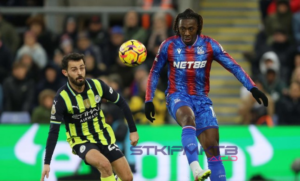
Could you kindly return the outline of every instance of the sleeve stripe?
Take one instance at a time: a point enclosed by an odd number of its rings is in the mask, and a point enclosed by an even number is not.
[[[120,96],[119,93],[117,99],[114,103],[117,103],[119,100]]]
[[[54,121],[50,121],[50,123],[57,124],[61,124],[61,122]]]

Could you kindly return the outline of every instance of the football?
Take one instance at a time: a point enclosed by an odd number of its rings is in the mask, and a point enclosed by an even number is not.
[[[144,62],[146,59],[147,55],[147,51],[145,46],[140,42],[136,40],[128,40],[122,44],[119,50],[119,57],[122,62],[127,66],[132,67],[137,66]]]

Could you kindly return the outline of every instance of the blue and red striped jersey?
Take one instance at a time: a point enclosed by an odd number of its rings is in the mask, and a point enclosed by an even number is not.
[[[204,35],[199,35],[193,45],[188,46],[183,43],[180,36],[173,36],[162,42],[152,66],[148,79],[145,102],[152,101],[158,83],[160,72],[167,63],[168,69],[168,86],[165,93],[170,94],[177,92],[188,93],[186,94],[192,95],[207,96],[210,88],[209,81],[211,66],[213,60],[216,61],[229,71],[234,74],[237,79],[249,90],[253,88],[255,84],[247,74],[227,52],[223,50],[222,46],[216,40]]]

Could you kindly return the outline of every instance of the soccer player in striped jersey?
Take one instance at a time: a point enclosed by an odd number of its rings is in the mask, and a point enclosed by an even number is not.
[[[93,166],[98,169],[101,174],[101,181],[115,181],[112,168],[118,176],[119,180],[128,181],[134,180],[128,163],[123,154],[115,143],[116,139],[111,126],[106,123],[104,115],[101,109],[101,98],[117,104],[123,111],[130,130],[130,135],[131,145],[135,146],[139,138],[135,124],[129,108],[126,102],[117,92],[100,80],[96,79],[85,79],[85,63],[83,55],[76,53],[72,53],[63,57],[62,64],[62,73],[68,78],[68,82],[62,87],[58,91],[54,100],[51,112],[50,123],[50,129],[46,147],[46,151],[41,181],[43,181],[45,176],[48,178],[50,170],[50,161],[56,144],[61,123],[65,122],[67,141],[72,149],[73,153],[77,155],[88,164]]]
[[[182,144],[187,156],[188,162],[193,173],[195,180],[204,180],[210,176],[211,181],[222,181],[226,180],[226,176],[224,167],[220,159],[219,148],[219,135],[217,119],[212,106],[212,102],[208,97],[209,87],[209,78],[212,61],[215,60],[234,75],[252,94],[255,99],[260,103],[261,98],[266,107],[268,103],[267,97],[262,92],[258,90],[253,82],[246,73],[237,63],[222,47],[218,42],[211,38],[201,34],[203,23],[202,16],[196,13],[191,9],[187,9],[176,17],[174,28],[176,35],[169,38],[162,43],[158,51],[148,78],[148,82],[145,100],[145,115],[152,123],[155,119],[155,110],[152,102],[159,78],[160,72],[166,64],[168,67],[168,86],[166,92],[167,107],[169,112],[182,128]],[[205,150],[209,169],[202,169],[199,164],[198,159],[198,144],[197,139]]]

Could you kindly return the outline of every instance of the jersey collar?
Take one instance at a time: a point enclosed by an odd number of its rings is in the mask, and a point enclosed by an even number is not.
[[[179,36],[180,40],[181,43],[186,47],[191,47],[196,46],[197,42],[199,38],[199,35],[197,35],[195,42],[191,45],[186,45],[182,40],[181,36]]]
[[[78,94],[81,94],[77,92],[69,85],[69,82],[67,82],[67,86],[70,91],[74,97],[75,96]],[[85,81],[85,88],[83,92],[81,93],[87,92],[88,89],[91,89],[91,87],[88,81],[86,79]]]

